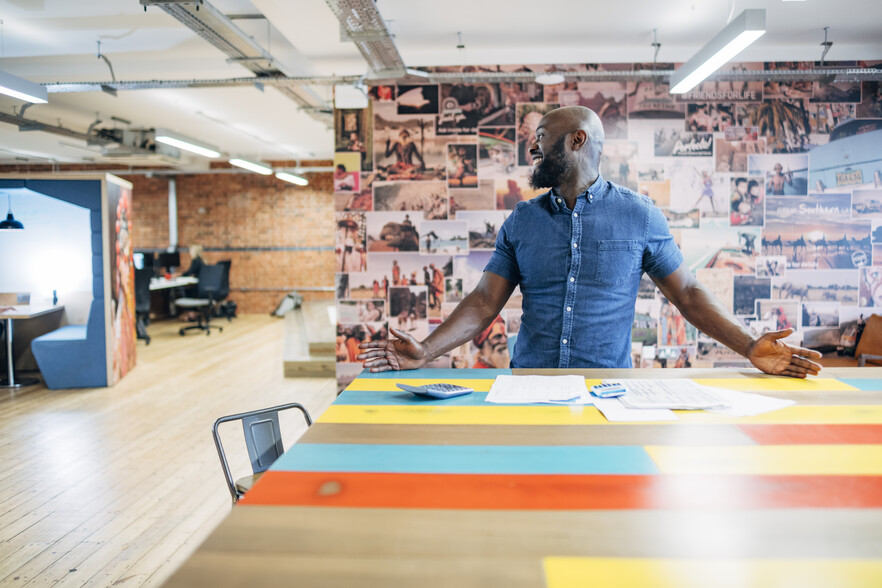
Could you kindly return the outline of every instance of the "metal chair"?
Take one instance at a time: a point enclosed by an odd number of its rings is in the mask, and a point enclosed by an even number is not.
[[[313,422],[307,410],[300,403],[289,403],[283,405],[221,417],[216,420],[212,428],[212,434],[228,487],[234,504],[247,492],[260,477],[284,451],[279,426],[279,411],[295,408],[302,412],[309,428]],[[253,474],[234,481],[219,436],[218,431],[220,424],[241,419],[247,449],[251,463]]]

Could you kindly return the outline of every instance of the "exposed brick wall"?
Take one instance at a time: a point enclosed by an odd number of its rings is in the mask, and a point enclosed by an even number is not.
[[[127,176],[127,180],[133,182],[132,231],[133,242],[138,249],[158,249],[167,247],[169,243],[168,202],[168,178],[164,177]]]

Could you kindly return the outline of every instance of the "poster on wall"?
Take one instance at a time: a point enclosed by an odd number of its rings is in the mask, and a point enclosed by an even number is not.
[[[136,360],[135,303],[132,231],[132,190],[130,185],[109,181],[105,182],[107,194],[107,211],[109,215],[109,237],[110,299],[112,368],[110,385],[117,383],[130,371],[134,368]]]

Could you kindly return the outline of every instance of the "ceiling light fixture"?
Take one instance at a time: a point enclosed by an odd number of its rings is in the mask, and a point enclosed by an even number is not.
[[[746,9],[729,24],[671,76],[670,81],[670,94],[683,94],[692,89],[726,63],[732,59],[766,32],[764,9]]]
[[[158,128],[155,134],[156,141],[206,157],[211,158],[218,158],[221,154],[217,148],[169,130],[168,129]]]
[[[301,186],[306,186],[310,183],[307,179],[301,176],[286,172],[276,172],[275,177],[284,181],[292,183]]]
[[[544,74],[537,75],[534,82],[544,85],[553,85],[560,84],[565,82],[565,78],[562,74],[558,73],[542,73]]]
[[[235,166],[263,175],[270,175],[274,172],[271,167],[261,164],[238,158],[229,158],[229,163]]]
[[[44,86],[2,71],[0,71],[0,93],[25,101],[32,103],[48,103],[48,91]]]
[[[19,221],[15,220],[12,212],[11,205],[11,195],[7,192],[8,204],[8,214],[6,219],[0,222],[0,230],[5,230],[16,229],[23,230],[24,228],[23,224]]]

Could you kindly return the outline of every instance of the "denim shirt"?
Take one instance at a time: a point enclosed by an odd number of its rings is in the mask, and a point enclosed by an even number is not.
[[[631,367],[631,332],[639,283],[643,272],[661,279],[681,266],[683,257],[673,239],[664,216],[649,198],[599,178],[578,198],[573,210],[553,191],[519,204],[502,226],[496,239],[496,249],[485,269],[519,285],[523,296],[521,324],[511,362],[512,368],[614,368]]]

